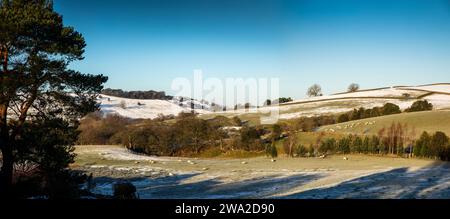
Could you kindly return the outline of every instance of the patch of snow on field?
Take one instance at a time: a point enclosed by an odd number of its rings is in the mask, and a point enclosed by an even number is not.
[[[377,107],[381,107],[387,103],[392,103],[397,105],[403,110],[411,106],[415,100],[398,100],[376,99],[371,100],[355,102],[357,106],[350,106],[340,105],[339,102],[344,102],[341,100],[333,100],[315,103],[308,103],[304,105],[306,109],[299,108],[298,112],[288,113],[283,113],[283,111],[292,110],[290,109],[282,109],[285,107],[292,107],[292,105],[280,106],[280,119],[290,119],[302,117],[308,117],[321,115],[326,114],[335,114],[348,112],[358,108],[363,107],[367,109]],[[322,104],[328,104],[335,102],[337,106],[329,106],[321,107]],[[314,108],[308,109],[306,107],[310,105],[316,105]]]
[[[344,93],[331,95],[327,95],[316,97],[312,97],[293,101],[292,103],[300,102],[315,101],[343,98],[351,98],[372,97],[389,98],[389,97],[393,98],[397,98],[402,97],[403,93],[408,93],[412,96],[415,96],[420,95],[424,93],[423,91],[418,91],[404,90],[397,88],[391,87],[393,88],[389,88],[374,90],[363,90],[355,92]]]
[[[437,109],[439,109],[450,108],[450,95],[440,94],[435,94],[428,96],[423,99],[425,99],[431,103],[432,103],[434,108]]]
[[[450,84],[435,84],[437,85],[432,85],[418,86],[408,87],[404,87],[402,88],[413,89],[424,90],[432,92],[439,92],[446,93],[450,94]]]
[[[156,118],[160,115],[177,115],[181,112],[189,112],[192,110],[181,106],[172,101],[152,99],[145,100],[141,99],[132,99],[116,97],[106,95],[102,95],[102,98],[99,99],[100,107],[101,111],[107,114],[117,114],[126,117],[136,119],[152,119]],[[196,112],[201,114],[210,112],[209,111],[200,109],[195,109]]]
[[[88,153],[96,153],[100,156],[106,159],[116,160],[137,161],[169,161],[173,159],[168,158],[151,156],[143,155],[136,154],[123,147],[114,147],[92,146],[80,146],[78,150],[78,153],[84,153],[83,150],[85,150],[87,154]]]

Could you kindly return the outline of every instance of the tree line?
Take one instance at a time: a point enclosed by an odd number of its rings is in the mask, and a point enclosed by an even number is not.
[[[106,88],[101,91],[101,94],[118,97],[124,98],[135,99],[152,99],[169,100],[173,98],[173,96],[170,96],[166,95],[164,91],[152,91],[154,90],[146,91],[124,91],[120,89],[116,89]]]
[[[391,103],[387,103],[381,107],[375,107],[368,109],[361,107],[350,112],[339,115],[336,122],[341,123],[356,120],[375,117],[389,115],[403,113],[398,105]],[[426,100],[417,100],[408,108],[403,112],[409,112],[428,111],[433,109],[433,105]]]
[[[409,129],[406,124],[396,123],[392,123],[390,127],[381,129],[376,135],[367,135],[363,136],[357,135],[347,135],[341,138],[324,138],[324,135],[320,135],[314,144],[309,145],[309,147],[298,143],[298,139],[294,136],[290,136],[283,142],[284,150],[288,156],[296,156],[305,157],[312,156],[314,157],[325,154],[365,154],[388,155],[393,155],[403,157],[417,157],[435,159],[439,159],[443,161],[450,161],[450,144],[449,137],[443,132],[438,131],[434,133],[423,132],[418,140],[415,137],[415,128]]]

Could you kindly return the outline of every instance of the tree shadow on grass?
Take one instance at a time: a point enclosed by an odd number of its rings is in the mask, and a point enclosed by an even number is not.
[[[450,198],[450,167],[449,163],[437,162],[420,169],[412,171],[407,168],[399,168],[384,172],[373,174],[344,182],[332,187],[315,189],[280,197],[278,198],[301,199],[408,199],[431,198]]]
[[[93,191],[94,193],[107,194],[112,194],[112,184],[121,181],[127,181],[132,183],[136,186],[138,195],[142,199],[221,199],[232,198],[230,199],[243,198],[261,198],[268,197],[272,195],[282,193],[291,189],[322,177],[322,174],[297,174],[288,176],[277,174],[261,177],[254,178],[237,182],[223,182],[217,178],[207,179],[191,182],[183,182],[200,174],[198,172],[193,174],[185,174],[167,177],[153,179],[142,177],[122,179],[105,177],[100,177],[96,178],[97,186]]]

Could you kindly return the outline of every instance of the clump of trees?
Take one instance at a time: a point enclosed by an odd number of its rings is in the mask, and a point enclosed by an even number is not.
[[[417,100],[419,101],[415,101],[410,107],[405,110],[405,112],[413,112],[424,111],[428,111],[433,109],[433,105],[426,100]]]
[[[423,157],[427,158],[438,159],[446,161],[450,161],[450,147],[449,140],[448,136],[444,133],[438,131],[431,135],[427,132],[423,132],[420,137],[417,141],[413,149],[414,155],[418,157]]]
[[[337,118],[337,122],[340,123],[356,120],[375,117],[396,114],[398,114],[402,112],[399,106],[395,104],[391,103],[387,103],[381,107],[376,107],[368,109],[361,107],[350,112],[341,114]],[[426,100],[420,100],[413,103],[410,107],[405,110],[405,112],[412,112],[432,110],[434,106]]]
[[[406,154],[411,157],[414,144],[415,129],[409,129],[406,124],[396,123],[392,123],[390,127],[381,129],[377,135],[368,136],[350,135],[345,136],[339,139],[331,138],[326,138],[319,141],[318,153],[327,154],[336,153],[347,154],[351,153],[372,154],[382,154],[380,155],[388,154],[401,156]],[[318,138],[324,137],[322,136]]]
[[[294,100],[290,97],[280,97],[280,98],[272,100],[268,99],[265,102],[264,100],[263,106],[267,106],[280,104],[290,102],[291,102]]]
[[[136,152],[152,155],[166,155],[170,156],[194,154],[198,153],[210,145],[215,145],[216,141],[223,139],[224,135],[220,129],[214,127],[214,124],[205,120],[199,119],[192,113],[181,113],[176,119],[176,123],[168,123],[164,121],[150,120],[134,125],[128,127],[124,130],[115,134],[110,140],[112,143],[121,144],[125,146],[129,149]]]
[[[401,113],[400,107],[397,105],[391,103],[387,103],[382,107],[375,107],[370,109],[366,109],[362,107],[358,109],[354,109],[353,111],[339,115],[337,119],[339,123],[362,119],[375,117],[388,115]]]
[[[116,114],[109,114],[105,116],[102,112],[96,112],[88,115],[82,119],[78,129],[80,133],[77,140],[77,145],[104,145],[113,144],[117,142],[113,137],[118,133],[126,130],[127,126],[137,122],[121,116]]]
[[[198,118],[195,113],[181,113],[177,116],[172,118],[160,117],[150,120],[132,120],[116,115],[110,115],[104,116],[100,113],[95,113],[88,116],[82,120],[79,129],[81,133],[78,139],[78,143],[86,145],[98,144],[102,145],[107,144],[123,145],[133,152],[161,156],[187,156],[196,155],[210,148],[216,148],[223,152],[231,150],[239,150],[261,152],[265,150],[267,145],[280,138],[271,137],[264,139],[263,135],[279,136],[282,128],[275,128],[272,131],[262,126],[252,126],[244,125],[242,121],[237,117],[229,118],[221,116],[206,120]],[[237,126],[241,128],[230,132],[222,128],[226,127],[235,127]]]
[[[294,127],[292,127],[296,130],[307,132],[316,130],[317,128],[321,126],[335,124],[337,121],[335,116],[329,115],[320,115],[322,116],[308,117],[301,117],[293,120],[292,123]]]
[[[339,139],[331,138],[320,139],[320,142],[317,151],[322,154],[331,154],[335,153],[340,154],[347,154],[354,153],[365,154],[392,155],[410,157],[414,156],[441,160],[446,161],[450,161],[450,144],[449,137],[444,133],[439,131],[432,134],[425,132],[423,132],[419,139],[415,140],[415,128],[409,129],[406,124],[394,123],[389,127],[381,129],[377,135],[368,136],[350,135],[345,136]],[[301,145],[297,145],[297,154],[300,156],[308,156],[308,150]]]
[[[293,101],[294,100],[290,97],[285,98],[287,97],[281,97],[277,99],[279,100],[274,102],[277,102],[279,104],[285,103]]]
[[[152,99],[169,100],[173,98],[173,96],[169,96],[164,93],[166,92],[160,91],[152,91],[154,90],[146,91],[124,91],[120,89],[114,89],[106,88],[101,91],[102,94],[112,96],[124,98],[135,99]]]

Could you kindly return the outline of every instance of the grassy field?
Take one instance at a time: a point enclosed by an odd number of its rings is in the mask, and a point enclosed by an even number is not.
[[[112,195],[112,184],[121,181],[127,181],[133,183],[137,188],[138,195],[143,199],[164,198],[182,199],[187,198],[195,199],[208,198],[214,199],[221,198],[306,198],[311,199],[338,198],[450,198],[450,185],[448,180],[450,176],[450,169],[446,163],[431,160],[357,155],[347,155],[348,161],[337,155],[328,157],[324,159],[312,158],[290,158],[280,157],[274,162],[265,157],[229,159],[180,158],[174,157],[152,157],[133,154],[118,146],[78,146],[75,151],[78,155],[75,163],[70,166],[74,169],[78,169],[94,174],[94,193]]]
[[[423,131],[432,132],[440,131],[444,132],[448,135],[450,135],[450,111],[446,110],[440,111],[430,111],[420,112],[404,113],[393,115],[370,118],[332,125],[324,126],[317,131],[322,131],[328,133],[355,134],[377,134],[378,131],[383,128],[388,128],[393,122],[398,123],[407,124],[409,131],[415,128],[416,136],[417,138]]]

